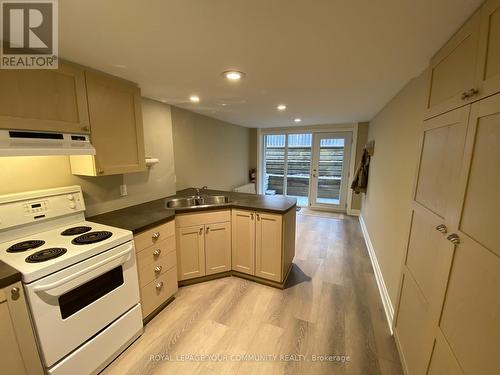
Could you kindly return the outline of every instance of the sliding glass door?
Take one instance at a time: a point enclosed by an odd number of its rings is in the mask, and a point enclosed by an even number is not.
[[[264,138],[264,160],[265,172],[263,176],[263,190],[265,195],[284,195],[297,198],[299,206],[309,206],[309,186],[311,166],[312,134],[279,134],[277,135],[266,135]]]
[[[350,159],[350,153],[352,132],[344,133],[318,133],[314,134],[314,140],[312,164],[310,198],[310,206],[320,208],[326,208],[345,209],[348,188],[347,184]]]
[[[340,133],[313,133],[291,134],[273,134],[264,136],[263,159],[264,169],[262,185],[263,193],[267,195],[283,195],[297,198],[298,206],[305,207],[344,209],[347,193],[347,182],[352,132],[342,132]]]

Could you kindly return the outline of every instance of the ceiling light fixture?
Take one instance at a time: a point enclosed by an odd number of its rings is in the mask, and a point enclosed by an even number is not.
[[[286,105],[282,104],[281,104],[276,107],[279,111],[285,111],[287,107]]]
[[[193,95],[191,96],[190,96],[189,100],[194,103],[198,103],[200,102],[200,98],[198,96],[194,95]]]
[[[238,81],[245,77],[246,74],[243,72],[235,70],[227,70],[222,73],[223,76],[230,81]]]
[[[299,118],[295,118],[294,121],[296,123],[300,123],[302,120]]]

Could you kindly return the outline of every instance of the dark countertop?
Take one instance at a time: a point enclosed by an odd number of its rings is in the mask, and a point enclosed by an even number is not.
[[[129,230],[136,233],[174,219],[176,214],[230,208],[237,208],[255,210],[283,214],[296,207],[297,202],[295,198],[284,197],[280,196],[271,196],[212,190],[204,190],[203,195],[225,195],[230,197],[231,202],[227,204],[217,205],[206,207],[200,207],[185,209],[165,209],[165,200],[175,198],[196,195],[196,189],[190,188],[179,191],[175,195],[133,206],[90,217],[86,220]]]
[[[3,288],[17,282],[21,280],[22,276],[20,272],[8,265],[2,261],[0,261],[0,288]]]

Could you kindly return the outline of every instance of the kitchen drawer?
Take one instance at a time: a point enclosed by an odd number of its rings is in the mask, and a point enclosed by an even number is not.
[[[231,217],[230,210],[219,210],[215,211],[211,211],[199,213],[191,213],[176,215],[175,225],[179,228],[181,227],[185,227],[215,223],[218,223],[231,221]]]
[[[176,265],[176,251],[171,251],[163,255],[163,254],[154,261],[146,264],[140,267],[138,267],[138,271],[140,287],[142,287],[155,280],[160,278],[164,273]]]
[[[149,230],[144,231],[134,236],[136,252],[140,252],[142,250],[163,240],[164,239],[175,235],[175,226],[174,221],[170,221],[170,222],[160,225]]]
[[[177,268],[175,267],[169,270],[152,282],[141,288],[141,301],[144,319],[146,317],[175,293],[178,289],[177,282]],[[161,287],[157,286],[161,285]]]
[[[168,253],[174,251],[176,245],[175,236],[171,236],[166,239],[137,252],[137,265],[139,269],[153,262],[157,261]]]

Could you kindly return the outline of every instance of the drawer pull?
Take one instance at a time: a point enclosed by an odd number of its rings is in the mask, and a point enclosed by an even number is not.
[[[156,289],[158,290],[162,289],[164,284],[163,281],[160,281],[160,282],[156,284]]]
[[[156,258],[157,257],[161,254],[161,249],[158,249],[154,251],[153,254]]]
[[[19,299],[20,295],[20,289],[16,287],[15,287],[11,289],[11,296],[12,300],[16,300]]]
[[[152,239],[155,240],[159,239],[160,235],[160,232],[154,232],[152,236]]]
[[[154,268],[154,272],[156,273],[160,273],[162,269],[162,266],[157,266]]]

